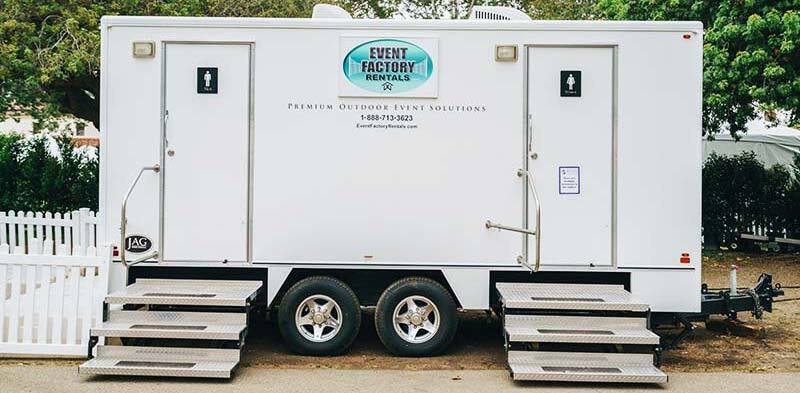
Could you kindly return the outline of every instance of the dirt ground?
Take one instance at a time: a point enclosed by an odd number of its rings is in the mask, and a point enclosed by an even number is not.
[[[763,320],[755,320],[748,312],[740,313],[739,318],[754,334],[736,335],[708,329],[701,323],[677,350],[669,351],[664,355],[664,369],[668,371],[748,371],[755,372],[800,371],[800,288],[784,288],[786,294],[774,304],[774,313],[765,313]],[[775,282],[787,287],[800,287],[800,254],[750,254],[723,252],[705,254],[703,266],[703,281],[711,288],[728,286],[730,265],[734,264],[740,267],[737,280],[740,287],[753,285],[762,272],[771,273]]]
[[[449,350],[441,356],[430,358],[407,358],[393,357],[385,351],[375,333],[372,315],[368,313],[364,318],[359,337],[347,354],[335,357],[308,357],[291,354],[282,342],[274,323],[266,322],[252,326],[244,363],[245,367],[294,369],[302,368],[431,370],[466,370],[505,369],[506,365],[499,320],[484,313],[462,313],[458,334]],[[667,351],[664,355],[662,368],[666,371],[693,371],[800,372],[800,289],[787,288],[783,299],[799,299],[776,303],[774,312],[757,321],[746,311],[738,316],[746,328],[735,326],[733,333],[724,329],[710,330],[702,323],[696,324],[697,328],[676,350]],[[704,257],[703,279],[711,288],[727,286],[730,264],[737,264],[740,268],[738,279],[739,286],[751,286],[762,272],[772,273],[775,280],[785,286],[800,286],[800,254],[746,254],[725,252],[708,254]],[[65,360],[1,359],[0,365],[39,364],[79,364],[79,361]],[[675,331],[660,332],[670,337]]]

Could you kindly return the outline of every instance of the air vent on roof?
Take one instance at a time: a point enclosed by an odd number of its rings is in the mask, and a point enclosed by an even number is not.
[[[514,8],[497,6],[474,6],[469,19],[488,20],[532,20],[529,16],[523,12]]]
[[[316,19],[323,18],[348,19],[352,18],[348,12],[342,8],[334,5],[324,4],[318,4],[313,7],[312,18]]]

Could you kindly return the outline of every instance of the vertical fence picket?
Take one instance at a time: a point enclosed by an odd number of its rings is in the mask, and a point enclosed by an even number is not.
[[[10,223],[9,224],[9,235],[8,242],[11,252],[13,252],[13,251],[17,245],[17,241],[16,226],[17,225],[12,222]],[[12,217],[16,217],[16,213],[12,210],[13,211],[9,211],[9,216]]]
[[[53,227],[54,233],[54,244],[55,242],[54,249],[56,255],[60,255],[59,249],[62,249],[63,239],[63,225],[59,225]],[[57,212],[52,216],[56,220],[62,220],[62,213]]]
[[[88,226],[89,220],[89,208],[81,208],[78,215],[79,235],[79,241],[82,251],[85,251],[80,255],[86,255],[85,253],[86,247],[90,245],[89,236]]]
[[[94,246],[92,247],[97,247],[97,232],[96,234],[98,218],[95,212],[91,211],[89,213],[91,223],[88,227],[88,240],[87,245]]]
[[[37,245],[41,247],[43,242],[45,238],[44,233],[44,212],[36,212],[35,215],[36,220],[35,233],[35,237],[37,240]],[[40,248],[37,253],[41,255],[42,251]]]
[[[47,248],[47,242],[49,242],[52,246],[53,242],[53,226],[49,223],[43,225],[43,235],[44,239],[43,244],[43,254],[48,255],[53,255],[53,250]],[[44,217],[45,221],[52,220],[53,216],[51,212],[45,212]]]
[[[52,342],[56,344],[62,344],[63,342],[62,338],[63,328],[64,292],[66,270],[66,266],[57,266],[55,269],[55,275],[56,279],[55,286],[54,303],[55,309],[53,314],[54,318],[52,336]]]
[[[27,344],[32,343],[34,320],[34,314],[36,295],[36,265],[28,265],[24,267],[24,273],[26,281],[25,285],[24,308],[23,335],[23,342]]]
[[[67,255],[71,255],[73,252],[73,242],[74,230],[73,232],[74,221],[72,221],[74,218],[74,214],[67,212],[69,213],[64,213],[65,220],[69,220],[71,224],[64,224],[64,243],[67,249]]]
[[[41,283],[40,302],[42,306],[38,308],[39,316],[39,321],[37,329],[37,343],[43,344],[48,342],[48,327],[50,324],[49,319],[50,291],[51,281],[51,266],[40,266],[41,273],[40,276]]]
[[[8,328],[8,341],[12,343],[17,343],[19,334],[20,295],[21,279],[20,280],[21,272],[21,265],[12,265],[11,280],[11,291],[9,296],[10,310]]]
[[[0,264],[0,342],[5,342],[5,330],[4,332],[6,313],[6,299],[7,285],[7,265],[3,264]]]
[[[97,267],[86,267],[84,281],[82,287],[86,288],[85,296],[81,300],[81,309],[83,313],[81,320],[80,327],[81,334],[80,339],[80,343],[84,345],[88,344],[89,333],[92,323],[92,312],[94,300],[94,288],[95,274]]]
[[[21,227],[24,227],[24,253],[28,253],[32,243],[33,237],[34,225],[31,223],[26,223]],[[32,220],[25,220],[32,222],[34,217],[34,212],[28,211],[24,216]]]
[[[69,293],[68,297],[70,301],[67,311],[68,324],[67,325],[67,344],[75,344],[76,342],[78,309],[80,286],[80,266],[71,266],[69,272],[69,284],[68,288]]]

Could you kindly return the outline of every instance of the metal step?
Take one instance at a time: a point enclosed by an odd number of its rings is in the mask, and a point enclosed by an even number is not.
[[[260,281],[225,280],[138,279],[136,282],[122,290],[111,294],[106,297],[106,302],[110,304],[131,304],[164,305],[240,307],[245,307],[254,299],[262,285]]]
[[[615,344],[658,345],[660,339],[658,335],[647,329],[647,318],[558,316],[506,315],[504,323],[506,333],[510,342],[540,342],[563,343]]]
[[[622,311],[645,312],[649,310],[649,305],[636,301],[629,292],[620,285],[578,284],[508,283],[497,283],[496,286],[505,309],[531,309],[554,310],[583,311]]]
[[[513,380],[536,381],[593,382],[655,383],[666,383],[668,379],[667,375],[653,365],[653,354],[591,353],[541,352],[531,351],[509,351],[509,364]]]
[[[247,313],[241,313],[170,312],[165,311],[110,311],[108,320],[91,329],[91,336],[142,338],[162,338],[212,340],[241,340],[247,326]]]
[[[230,378],[240,359],[240,351],[236,349],[175,348],[165,347],[97,346],[97,356],[79,366],[79,374],[119,375],[142,376],[186,377],[211,378]]]

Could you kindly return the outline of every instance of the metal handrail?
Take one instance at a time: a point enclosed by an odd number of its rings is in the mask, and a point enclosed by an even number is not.
[[[531,171],[520,169],[518,172],[518,176],[526,176],[529,187],[531,190],[534,198],[535,208],[535,214],[536,228],[533,234],[536,236],[535,243],[536,254],[533,272],[538,272],[540,267],[540,257],[541,253],[540,251],[541,229],[541,207],[540,200]]]
[[[505,230],[515,232],[521,233],[529,235],[536,235],[536,231],[529,230],[529,229],[513,227],[497,223],[494,223],[488,219],[485,224],[486,228],[493,228],[501,230]]]
[[[120,231],[121,235],[120,250],[119,256],[120,254],[121,263],[126,267],[158,255],[157,251],[143,258],[141,258],[129,264],[126,259],[125,252],[125,244],[127,220],[126,212],[128,200],[139,180],[144,172],[149,170],[159,174],[160,170],[160,164],[154,164],[156,165],[142,167],[128,189],[123,199],[121,207],[121,224]]]

